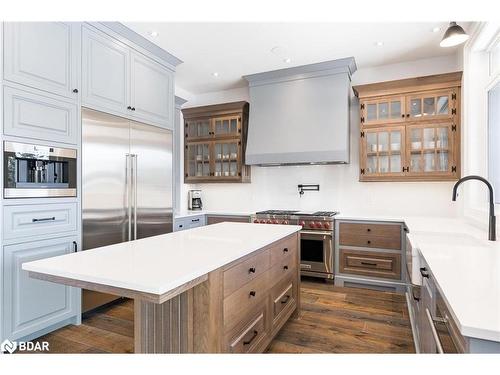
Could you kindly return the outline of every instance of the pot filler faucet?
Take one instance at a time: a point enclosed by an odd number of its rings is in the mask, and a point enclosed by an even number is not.
[[[453,188],[452,201],[456,201],[457,193],[457,189],[459,185],[463,182],[470,180],[476,180],[481,181],[486,184],[489,190],[489,232],[488,239],[491,241],[496,241],[496,219],[494,209],[494,194],[492,185],[483,177],[474,175],[470,175],[462,178],[457,181]]]

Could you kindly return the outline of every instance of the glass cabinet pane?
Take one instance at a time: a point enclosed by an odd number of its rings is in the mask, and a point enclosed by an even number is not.
[[[238,135],[239,132],[238,129],[239,116],[230,116],[228,117],[214,118],[214,136],[223,135]]]
[[[386,130],[366,130],[366,157],[365,174],[377,174],[400,173],[402,172],[403,159],[402,147],[403,135],[403,131],[399,129],[390,128]]]
[[[449,101],[448,96],[439,96],[437,99],[437,114],[440,115],[445,115],[449,113]]]
[[[423,99],[423,116],[430,116],[435,115],[435,98],[433,97],[428,97]]]
[[[411,116],[414,117],[421,117],[422,113],[422,106],[421,99],[419,98],[415,99],[412,99],[410,105]]]
[[[378,135],[378,151],[388,151],[389,149],[389,133],[387,132],[379,132]]]
[[[391,119],[397,119],[401,117],[401,101],[392,101],[390,110],[391,112]]]
[[[214,146],[215,152],[215,177],[235,177],[239,175],[238,166],[238,157],[239,159],[238,150],[238,141],[232,142],[215,142]]]
[[[188,167],[187,172],[189,177],[205,177],[210,176],[210,158],[209,143],[198,143],[194,144],[187,144],[188,152],[188,161],[187,159]]]
[[[377,104],[368,104],[367,107],[367,121],[373,121],[377,120]]]
[[[389,103],[385,102],[382,102],[378,104],[378,119],[388,119],[389,117]]]
[[[210,120],[208,119],[204,119],[202,120],[198,120],[188,121],[186,122],[187,126],[187,132],[188,138],[207,137],[210,135]]]

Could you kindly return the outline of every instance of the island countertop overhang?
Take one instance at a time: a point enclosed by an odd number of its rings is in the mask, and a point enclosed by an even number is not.
[[[92,284],[96,286],[95,290],[129,296],[127,292],[143,294],[145,299],[153,300],[160,303],[168,297],[169,293],[176,294],[176,289],[184,286],[191,287],[204,281],[207,274],[212,271],[299,231],[302,227],[291,225],[266,225],[243,223],[219,223],[186,231],[176,232],[65,255],[22,264],[22,269],[30,272],[30,276],[51,281],[63,280],[65,284],[83,287],[88,287]]]

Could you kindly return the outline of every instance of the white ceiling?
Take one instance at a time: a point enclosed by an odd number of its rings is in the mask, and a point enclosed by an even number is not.
[[[444,48],[438,46],[448,22],[416,23],[242,23],[193,23],[129,22],[126,25],[185,62],[177,67],[176,85],[194,94],[216,91],[245,86],[246,81],[240,78],[244,75],[346,57],[354,56],[359,70],[363,68],[452,54],[462,47]],[[472,23],[460,23],[469,32]],[[160,33],[157,37],[150,36],[151,30]],[[434,27],[441,27],[439,32],[432,32]],[[283,61],[287,58],[291,58],[290,64]],[[377,46],[376,42],[383,42],[383,46]],[[278,47],[277,51],[271,52],[274,47]],[[218,77],[213,76],[214,71],[218,73]]]

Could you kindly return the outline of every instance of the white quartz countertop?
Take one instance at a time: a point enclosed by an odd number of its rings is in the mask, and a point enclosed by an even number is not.
[[[492,242],[487,240],[488,236],[487,232],[469,224],[459,218],[441,217],[413,217],[378,215],[339,214],[335,219],[344,219],[404,222],[409,230],[409,237],[413,247],[417,249],[427,263],[436,281],[437,285],[457,323],[463,336],[500,342],[500,241]]]
[[[161,295],[261,248],[300,230],[301,226],[287,225],[262,225],[246,223],[229,223],[225,222],[183,231],[176,232],[65,255],[26,263],[22,265],[23,270],[108,286]]]

